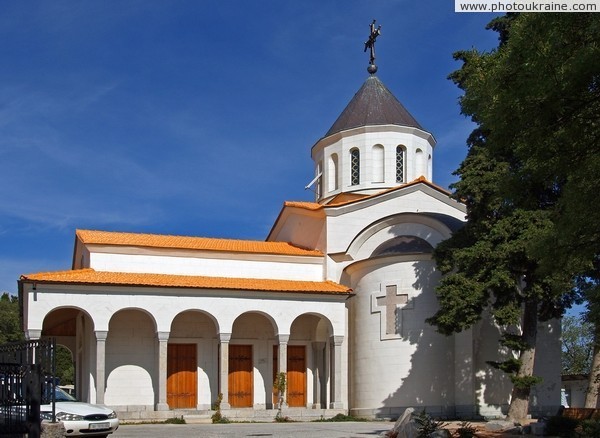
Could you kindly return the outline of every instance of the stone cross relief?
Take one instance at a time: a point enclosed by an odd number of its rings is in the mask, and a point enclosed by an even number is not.
[[[412,302],[409,304],[409,297],[408,293],[402,293],[398,294],[397,285],[389,285],[385,287],[385,296],[378,292],[371,294],[371,313],[380,313],[380,334],[382,340],[389,339],[397,339],[401,337],[402,333],[402,322],[401,313],[403,309],[412,309]]]

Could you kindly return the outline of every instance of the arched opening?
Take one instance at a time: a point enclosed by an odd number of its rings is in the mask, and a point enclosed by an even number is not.
[[[217,328],[213,317],[201,311],[189,310],[177,315],[172,322],[167,349],[167,403],[171,409],[205,409],[210,408],[211,402],[217,399],[218,389],[217,348]]]
[[[272,319],[263,313],[255,312],[248,312],[241,315],[234,321],[229,348],[229,356],[228,399],[231,406],[239,408],[246,407],[264,408],[272,407],[273,380],[272,363],[272,348],[276,341],[275,336],[276,328]]]
[[[379,245],[372,253],[371,257],[389,255],[412,254],[428,254],[433,252],[433,248],[430,243],[420,237],[407,235],[401,235],[388,240]]]
[[[427,179],[432,180],[432,158],[431,154],[428,155],[427,170]]]
[[[146,312],[136,309],[124,309],[114,314],[110,320],[108,334],[106,340],[106,357],[105,364],[106,386],[104,401],[108,405],[118,406],[129,405],[136,405],[145,406],[145,409],[153,410],[157,385],[156,378],[157,374],[156,345],[156,329],[154,320]]]
[[[317,165],[317,170],[316,175],[317,179],[316,190],[317,199],[320,199],[323,195],[323,178],[322,174],[323,170],[323,165],[321,161],[319,161]]]
[[[334,334],[329,320],[321,315],[309,313],[298,316],[291,325],[289,342],[287,348],[287,365],[288,381],[287,400],[290,407],[311,407],[320,409],[328,406],[330,367],[330,337]]]
[[[406,150],[406,148],[402,145],[396,147],[396,183],[402,183],[406,182],[405,177]]]
[[[89,315],[79,308],[61,308],[50,311],[43,320],[41,337],[54,337],[57,343],[56,360],[56,373],[60,385],[73,385],[72,392],[79,400],[90,401],[90,385],[93,377],[90,371],[93,367],[89,356],[95,351],[94,325]]]
[[[372,147],[372,162],[373,178],[372,182],[376,183],[380,183],[384,182],[384,147],[379,144]]]
[[[424,173],[424,161],[423,152],[420,148],[416,150],[415,159],[415,173],[414,178],[416,179],[423,175]]]
[[[334,153],[329,157],[328,176],[328,191],[333,191],[338,189],[338,155]]]
[[[356,185],[360,184],[360,152],[358,148],[354,148],[350,150],[350,185]]]

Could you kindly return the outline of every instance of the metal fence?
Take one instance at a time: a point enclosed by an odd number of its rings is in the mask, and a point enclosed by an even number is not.
[[[54,339],[46,340],[30,341],[7,344],[0,346],[0,435],[10,435],[27,434],[31,437],[40,437],[40,404],[52,404],[52,418],[55,419],[55,358],[56,344]]]

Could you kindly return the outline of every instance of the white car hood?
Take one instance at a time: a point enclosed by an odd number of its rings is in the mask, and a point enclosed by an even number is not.
[[[111,409],[98,405],[81,402],[56,402],[56,407],[55,412],[57,413],[62,412],[75,414],[85,416],[87,415],[98,414],[110,415],[113,411]],[[42,412],[47,412],[52,410],[51,403],[46,405],[42,405],[40,408]]]

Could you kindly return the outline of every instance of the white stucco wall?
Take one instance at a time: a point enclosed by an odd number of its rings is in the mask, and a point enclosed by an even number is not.
[[[351,129],[331,136],[321,140],[313,147],[312,155],[316,167],[319,163],[323,163],[322,186],[324,200],[342,192],[355,191],[374,191],[396,186],[400,183],[396,181],[396,146],[402,146],[406,149],[404,168],[404,183],[409,182],[423,175],[427,180],[432,181],[432,170],[431,159],[435,142],[430,134],[417,129],[392,125],[372,126]],[[360,183],[356,185],[351,185],[351,167],[350,150],[356,148],[360,151]],[[373,148],[376,144],[384,148],[383,181],[376,177],[379,172],[380,163],[375,163]],[[330,181],[334,179],[330,174],[332,167],[328,165],[328,161],[333,154],[337,154],[338,160],[337,190],[330,186]],[[417,151],[421,151],[421,159],[418,159]]]
[[[260,278],[317,281],[322,281],[322,257],[300,257],[254,256],[250,255],[233,258],[230,253],[224,255],[205,253],[196,256],[175,254],[168,255],[156,253],[152,254],[122,254],[114,252],[96,252],[92,251],[89,256],[89,267],[99,271],[141,273],[148,273],[243,278]]]
[[[494,368],[486,362],[491,361],[501,361],[506,359],[511,353],[499,346],[500,331],[491,319],[488,313],[474,329],[475,357],[475,368],[479,414],[487,418],[497,418],[505,416],[508,410],[512,388],[512,384],[508,375],[502,371]],[[555,415],[560,405],[561,348],[560,343],[560,324],[554,320],[547,322],[539,322],[538,328],[534,374],[542,378],[542,383],[532,388],[530,400],[530,412],[534,417]]]
[[[352,411],[360,415],[394,417],[400,414],[406,407],[427,408],[432,414],[447,415],[454,408],[454,339],[437,334],[434,328],[424,323],[425,318],[432,316],[437,308],[433,287],[439,277],[434,268],[433,262],[426,256],[413,258],[397,256],[362,262],[347,269],[356,295],[351,302],[352,345],[351,360],[351,401]],[[385,296],[386,285],[398,285],[397,294],[408,294],[408,303],[396,310],[396,326],[399,334],[386,334],[385,309],[375,307],[377,296]]]

